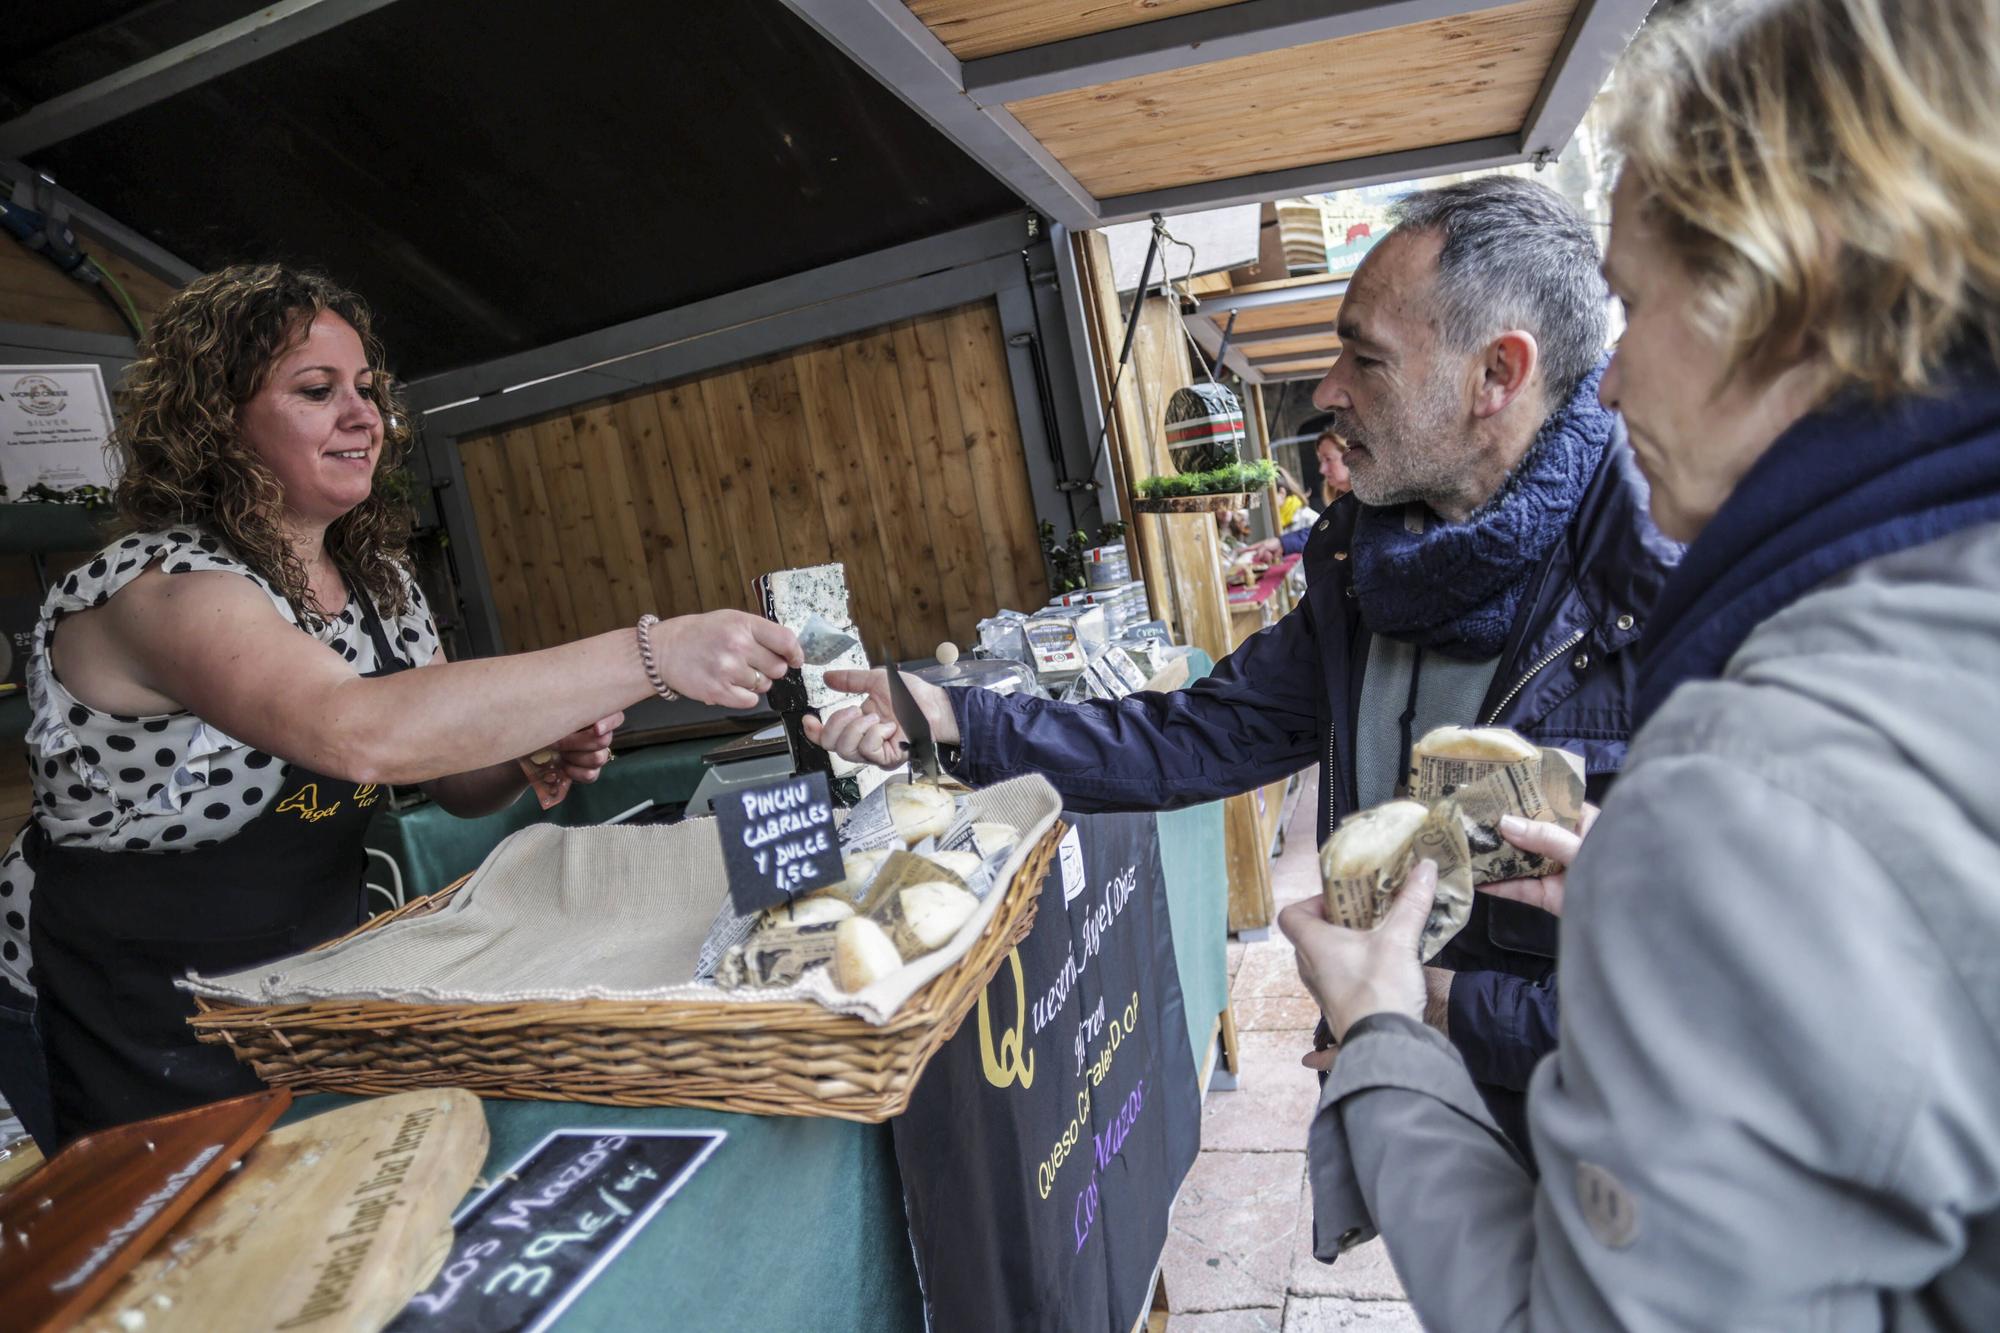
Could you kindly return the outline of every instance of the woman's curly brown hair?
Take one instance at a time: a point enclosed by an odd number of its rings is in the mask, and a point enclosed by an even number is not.
[[[121,519],[140,531],[199,524],[212,532],[288,600],[305,625],[318,629],[326,620],[311,596],[308,572],[284,536],[282,486],[241,435],[238,410],[261,389],[279,356],[303,342],[314,317],[329,310],[355,328],[375,377],[375,398],[384,420],[384,438],[370,497],[327,528],[325,546],[346,579],[361,586],[381,614],[393,616],[409,610],[405,579],[410,520],[407,505],[391,497],[411,439],[409,417],[386,370],[369,309],[357,296],[318,274],[268,264],[231,266],[190,282],[159,311],[125,377],[113,446],[121,468],[115,495]]]

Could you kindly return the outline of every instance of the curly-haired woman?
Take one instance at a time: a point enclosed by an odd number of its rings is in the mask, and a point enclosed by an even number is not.
[[[0,963],[17,1014],[33,999],[53,1105],[53,1140],[257,1087],[226,1049],[197,1045],[184,1021],[192,1005],[171,983],[186,970],[221,971],[302,949],[352,928],[361,918],[362,837],[383,783],[419,784],[454,814],[489,813],[519,796],[530,772],[517,758],[555,747],[562,775],[593,781],[623,708],[656,693],[745,708],[801,655],[791,631],[734,610],[656,621],[531,653],[448,665],[408,564],[406,513],[376,483],[401,464],[410,436],[363,303],[323,278],[274,266],[240,266],[197,279],[162,309],[129,373],[117,439],[120,515],[131,529],[49,591],[29,667],[34,804],[31,822],[0,863],[5,928]],[[49,1145],[48,1122],[29,1128]]]
[[[1599,394],[1623,413],[1662,530],[1693,543],[1655,606],[1643,646],[1632,748],[1621,780],[1583,841],[1542,824],[1504,831],[1573,865],[1564,878],[1501,887],[1502,894],[1562,911],[1562,1045],[1535,1070],[1527,1106],[1539,1181],[1493,1128],[1454,1049],[1419,1022],[1426,991],[1413,947],[1432,895],[1431,875],[1415,873],[1378,931],[1341,931],[1301,903],[1282,922],[1341,1046],[1309,1137],[1318,1254],[1330,1260],[1378,1226],[1425,1326],[1440,1329],[1963,1330],[2000,1328],[2000,581],[2000,5],[1993,0],[1738,0],[1689,8],[1647,31],[1619,74],[1621,170],[1605,269],[1628,324]]]

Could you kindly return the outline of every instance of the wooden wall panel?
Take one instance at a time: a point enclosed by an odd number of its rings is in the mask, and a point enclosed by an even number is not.
[[[129,336],[130,330],[108,301],[91,288],[64,274],[46,259],[28,249],[10,236],[0,236],[0,321]],[[111,251],[81,229],[77,229],[78,245],[121,283],[144,319],[148,321],[176,288]]]
[[[459,443],[504,638],[510,650],[530,649],[629,624],[647,609],[664,616],[728,607],[751,609],[751,579],[768,570],[838,560],[847,566],[852,606],[871,658],[928,656],[940,641],[972,642],[977,620],[1004,606],[1033,610],[1046,602],[1048,590],[1002,336],[993,303],[982,302],[610,399]]]
[[[986,512],[1006,515],[1006,522],[984,524],[984,547],[997,596],[1005,606],[1033,609],[1047,601],[1047,579],[1012,400],[1004,346],[996,310],[991,304],[974,308],[948,331],[971,473],[976,492]]]

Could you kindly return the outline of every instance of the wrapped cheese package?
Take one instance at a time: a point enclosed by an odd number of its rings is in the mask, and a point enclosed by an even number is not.
[[[963,888],[940,881],[916,883],[886,896],[869,915],[887,932],[904,961],[911,961],[944,946],[977,909],[978,900]]]
[[[852,903],[838,896],[827,894],[813,894],[766,909],[760,914],[757,929],[761,931],[789,926],[815,925],[835,922],[855,914]]]
[[[1510,814],[1576,830],[1585,794],[1585,777],[1580,757],[1563,750],[1539,747],[1505,728],[1442,727],[1428,733],[1413,745],[1407,790],[1411,798],[1433,806],[1448,799],[1455,802],[1454,812],[1468,840],[1474,884],[1547,875],[1561,868],[1539,856],[1516,848],[1498,834],[1499,819]]]
[[[809,969],[827,964],[835,958],[839,927],[854,919],[851,914],[846,919],[801,925],[775,925],[757,930],[743,943],[727,950],[716,970],[715,981],[725,989],[778,987],[795,982]]]
[[[957,805],[951,792],[932,784],[911,782],[891,785],[886,790],[888,810],[897,834],[907,844],[914,845],[925,838],[942,836],[950,828]]]
[[[843,920],[834,927],[834,971],[836,984],[844,991],[853,992],[861,990],[894,972],[903,965],[903,959],[889,935],[874,921],[862,915]]]
[[[1321,872],[1327,919],[1352,929],[1371,930],[1386,913],[1409,872],[1420,860],[1431,859],[1438,869],[1438,885],[1420,947],[1420,958],[1427,962],[1465,925],[1472,903],[1470,860],[1464,835],[1455,820],[1439,817],[1438,811],[1417,801],[1394,801],[1348,816],[1321,848]]]

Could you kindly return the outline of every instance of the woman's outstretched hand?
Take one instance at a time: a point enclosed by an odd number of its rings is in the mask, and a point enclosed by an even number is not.
[[[735,709],[754,709],[774,679],[805,662],[794,631],[762,617],[732,609],[666,619],[653,627],[655,660],[668,686],[685,697],[713,705]]]
[[[1598,817],[1599,808],[1586,802],[1581,809],[1578,831],[1570,832],[1553,823],[1505,815],[1500,822],[1499,833],[1512,845],[1522,850],[1542,855],[1564,868],[1546,877],[1501,881],[1479,886],[1477,891],[1540,908],[1559,917],[1563,912],[1567,870],[1580,850],[1584,839]]]

